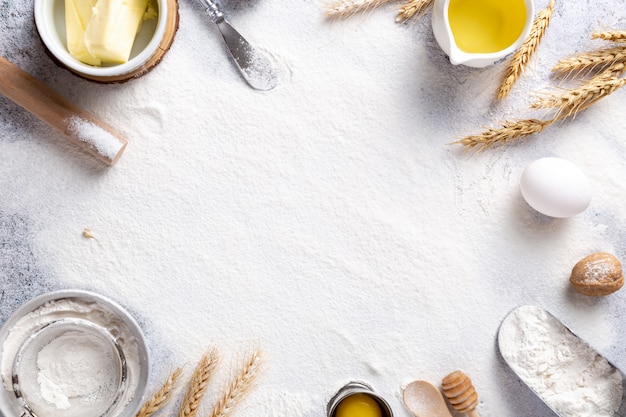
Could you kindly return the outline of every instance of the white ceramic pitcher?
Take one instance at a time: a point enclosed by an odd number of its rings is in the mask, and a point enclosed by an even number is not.
[[[518,49],[523,43],[530,31],[534,18],[534,7],[533,0],[518,0],[524,2],[526,13],[524,26],[516,40],[500,50],[493,52],[467,52],[461,49],[456,41],[450,24],[449,11],[450,3],[454,1],[472,1],[470,0],[435,0],[432,18],[432,26],[435,37],[440,46],[449,57],[452,64],[456,65],[460,64],[478,68],[489,66],[504,59]],[[497,0],[499,5],[506,5],[510,0]]]

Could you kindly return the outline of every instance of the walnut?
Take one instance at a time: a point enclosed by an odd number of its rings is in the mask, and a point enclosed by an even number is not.
[[[620,289],[624,283],[624,279],[620,261],[612,254],[604,252],[598,252],[589,255],[582,259],[573,267],[570,279],[571,284],[579,293],[590,296],[602,296],[610,294]]]

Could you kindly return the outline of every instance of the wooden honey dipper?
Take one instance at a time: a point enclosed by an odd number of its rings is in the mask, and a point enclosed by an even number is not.
[[[469,377],[461,371],[454,371],[442,379],[442,389],[445,396],[453,407],[460,413],[465,413],[470,417],[480,417],[478,412],[476,411],[476,407],[478,404],[478,396]]]

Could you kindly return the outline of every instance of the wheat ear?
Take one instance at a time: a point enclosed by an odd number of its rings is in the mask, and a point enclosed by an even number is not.
[[[429,8],[434,4],[434,0],[408,0],[404,5],[400,7],[398,14],[396,18],[396,22],[402,22],[406,21],[415,15],[419,15],[425,12]]]
[[[521,119],[523,120],[503,121],[498,129],[490,127],[480,134],[467,136],[460,140],[452,143],[462,145],[469,149],[474,149],[478,152],[495,145],[502,145],[516,139],[524,138],[530,135],[542,132],[546,127],[556,120]]]
[[[212,412],[211,417],[226,417],[252,387],[252,384],[260,372],[260,368],[262,363],[262,351],[256,350],[237,372],[227,388],[220,397]]]
[[[626,63],[626,46],[615,47],[582,53],[565,59],[559,60],[551,71],[567,75],[585,70],[592,71],[605,68],[617,63]]]
[[[551,94],[540,98],[531,105],[532,108],[539,109],[554,108],[557,112],[557,117],[562,118],[574,115],[586,109],[604,97],[609,95],[626,84],[626,78],[617,78],[624,70],[624,64],[619,63],[613,66],[604,72],[593,77],[588,81],[575,89],[566,91],[559,94]]]
[[[626,31],[606,31],[602,32],[596,32],[592,34],[591,39],[600,39],[609,41],[614,42],[626,42]]]
[[[210,348],[203,356],[198,363],[188,384],[186,392],[178,413],[177,417],[194,417],[197,413],[201,402],[208,387],[209,382],[219,360],[219,356],[216,348]]]
[[[520,48],[513,55],[504,73],[503,79],[497,91],[496,98],[502,100],[508,95],[514,84],[522,72],[536,50],[550,23],[554,8],[555,0],[551,0],[547,8],[540,11],[534,21],[528,36]]]
[[[339,0],[326,4],[326,15],[335,18],[346,18],[361,12],[373,9],[395,0]]]
[[[136,415],[136,417],[148,417],[160,410],[167,404],[172,397],[173,391],[175,390],[178,380],[182,374],[182,368],[178,368],[173,372],[171,373],[162,386],[151,398],[144,403],[139,411]]]

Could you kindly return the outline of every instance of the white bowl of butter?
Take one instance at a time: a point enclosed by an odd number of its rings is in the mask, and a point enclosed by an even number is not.
[[[42,41],[49,52],[58,63],[80,76],[97,81],[123,81],[147,72],[147,66],[160,49],[168,24],[168,0],[34,0],[34,13],[36,26]]]

